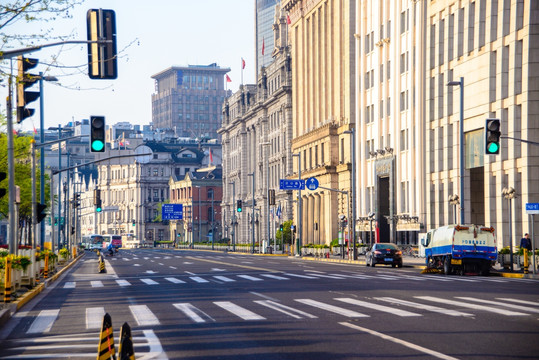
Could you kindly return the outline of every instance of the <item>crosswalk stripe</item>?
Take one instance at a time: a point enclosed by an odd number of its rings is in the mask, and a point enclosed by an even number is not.
[[[198,314],[199,313],[200,313],[204,315],[208,318],[214,321],[214,319],[200,310],[196,308],[196,307],[189,303],[177,303],[172,305],[181,311],[192,320],[197,323],[203,323],[207,321]]]
[[[430,305],[417,303],[390,297],[377,297],[374,299],[387,302],[406,306],[428,311],[435,312],[451,316],[473,316],[473,314],[466,313],[458,311],[439,307]]]
[[[458,301],[442,298],[433,297],[429,296],[415,296],[415,298],[430,301],[449,304],[478,310],[482,310],[496,313],[508,316],[525,316],[529,314],[510,311],[488,306],[473,304],[466,302]]]
[[[287,273],[283,274],[285,275],[295,277],[310,279],[316,279],[316,277],[314,276],[310,276],[297,274]]]
[[[274,279],[279,280],[290,280],[287,278],[271,274],[261,274],[261,276]]]
[[[53,324],[58,316],[60,309],[54,310],[42,310],[38,315],[29,328],[26,333],[28,334],[45,333],[49,332],[51,329]]]
[[[105,311],[104,307],[94,307],[90,308],[86,308],[86,329],[98,329],[100,328],[102,324],[103,316],[105,315]]]
[[[504,302],[495,301],[480,299],[469,297],[455,297],[457,298],[465,300],[478,302],[493,305],[501,306],[524,311],[536,313],[539,313],[539,309],[532,308],[520,305],[503,303]]]
[[[220,302],[214,302],[214,304],[235,315],[245,320],[264,320],[267,319],[249,310],[235,304],[231,302],[225,301]]]
[[[130,305],[129,307],[131,312],[133,315],[139,326],[144,326],[157,325],[161,324],[157,318],[146,305]]]
[[[495,299],[500,300],[514,302],[529,305],[535,306],[539,306],[539,303],[535,302],[522,300],[518,299],[504,298],[497,298]]]
[[[148,285],[155,285],[159,284],[155,281],[151,279],[143,278],[144,279],[139,279],[143,282]]]
[[[323,278],[336,279],[345,279],[345,277],[332,275],[318,274],[314,273],[310,273],[308,274],[317,277]]]
[[[310,299],[294,299],[295,301],[318,308],[335,313],[345,316],[350,317],[369,317],[369,316],[361,313],[346,309],[320,302]]]
[[[275,310],[283,313],[297,319],[301,319],[303,316],[309,318],[316,318],[318,317],[294,308],[290,307],[284,305],[271,300],[256,300],[255,303],[262,305]]]
[[[191,277],[189,278],[198,283],[205,283],[209,282],[209,281],[197,276],[193,276],[195,277]]]
[[[120,286],[124,287],[125,286],[129,286],[132,284],[129,281],[120,279],[121,280],[116,280],[116,283]]]
[[[216,279],[226,282],[235,282],[236,280],[223,276],[212,276]]]
[[[256,277],[255,277],[247,275],[239,275],[237,276],[248,280],[255,281],[262,281],[264,280]]]
[[[367,302],[355,299],[349,298],[335,298],[335,300],[343,302],[354,305],[362,306],[367,308],[376,310],[389,313],[395,315],[403,317],[408,317],[423,316],[420,314],[414,313],[407,311],[382,305]]]
[[[76,286],[76,282],[66,282],[64,286],[64,288],[75,288]]]
[[[397,277],[393,276],[381,275],[379,274],[374,277],[375,279],[392,280],[402,280]]]
[[[177,284],[181,283],[185,283],[185,282],[176,278],[171,277],[168,277],[164,279],[166,280],[173,283]]]
[[[454,281],[450,278],[442,277],[438,275],[430,275],[424,274],[426,275],[422,275],[425,279],[445,282],[450,281]]]
[[[102,282],[103,281],[92,281],[90,282],[92,287],[102,287],[104,286]]]

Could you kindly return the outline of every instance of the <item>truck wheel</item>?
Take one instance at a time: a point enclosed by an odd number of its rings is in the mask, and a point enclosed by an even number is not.
[[[450,275],[452,272],[451,264],[451,260],[449,256],[445,258],[443,266],[445,276],[446,275]]]
[[[481,275],[484,276],[489,276],[490,274],[490,265],[487,263],[486,263],[482,265],[481,271]]]

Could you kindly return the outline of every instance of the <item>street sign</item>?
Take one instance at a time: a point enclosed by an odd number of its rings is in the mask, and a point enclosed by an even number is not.
[[[539,203],[526,203],[526,213],[529,214],[539,214]]]
[[[181,204],[163,204],[162,207],[162,220],[179,220],[183,219],[183,205]]]
[[[316,178],[312,177],[306,180],[306,185],[307,189],[312,190],[310,191],[316,190],[319,186],[319,182]]]
[[[280,179],[280,190],[304,190],[305,188],[305,180],[300,180],[298,179],[296,180]]]

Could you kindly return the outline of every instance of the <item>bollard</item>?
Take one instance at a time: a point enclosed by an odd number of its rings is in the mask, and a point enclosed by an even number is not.
[[[524,274],[528,274],[529,272],[528,268],[529,266],[528,255],[528,251],[527,249],[523,249],[523,257],[524,255],[523,266]]]
[[[106,313],[103,319],[102,326],[99,339],[98,351],[97,360],[101,360],[116,359],[115,354],[115,350],[113,332],[112,323],[110,315]]]
[[[72,255],[73,253],[73,258],[76,258],[77,256],[77,247],[75,246],[73,246]]]
[[[49,266],[48,264],[49,260],[49,256],[48,251],[45,255],[44,264],[44,275],[43,273],[44,279],[47,279],[48,277],[48,270]]]
[[[98,263],[98,272],[101,273],[106,273],[105,265],[102,254],[100,255]]]
[[[119,351],[118,349],[119,356],[119,360],[135,360],[135,357],[130,326],[126,321],[122,326],[120,330]]]
[[[6,303],[10,303],[11,301],[11,256],[6,256],[5,273],[5,281],[4,288],[5,286],[4,293],[4,302]]]

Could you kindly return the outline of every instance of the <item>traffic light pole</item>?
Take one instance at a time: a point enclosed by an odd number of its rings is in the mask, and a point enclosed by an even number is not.
[[[8,202],[9,218],[8,238],[9,250],[9,254],[16,254],[16,233],[17,229],[15,215],[15,192],[14,169],[14,146],[12,116],[12,76],[9,76],[8,85],[8,94],[6,107],[7,117],[7,138],[8,144],[7,148],[8,156],[8,190],[9,200]],[[13,67],[11,63],[11,74],[13,71]]]

